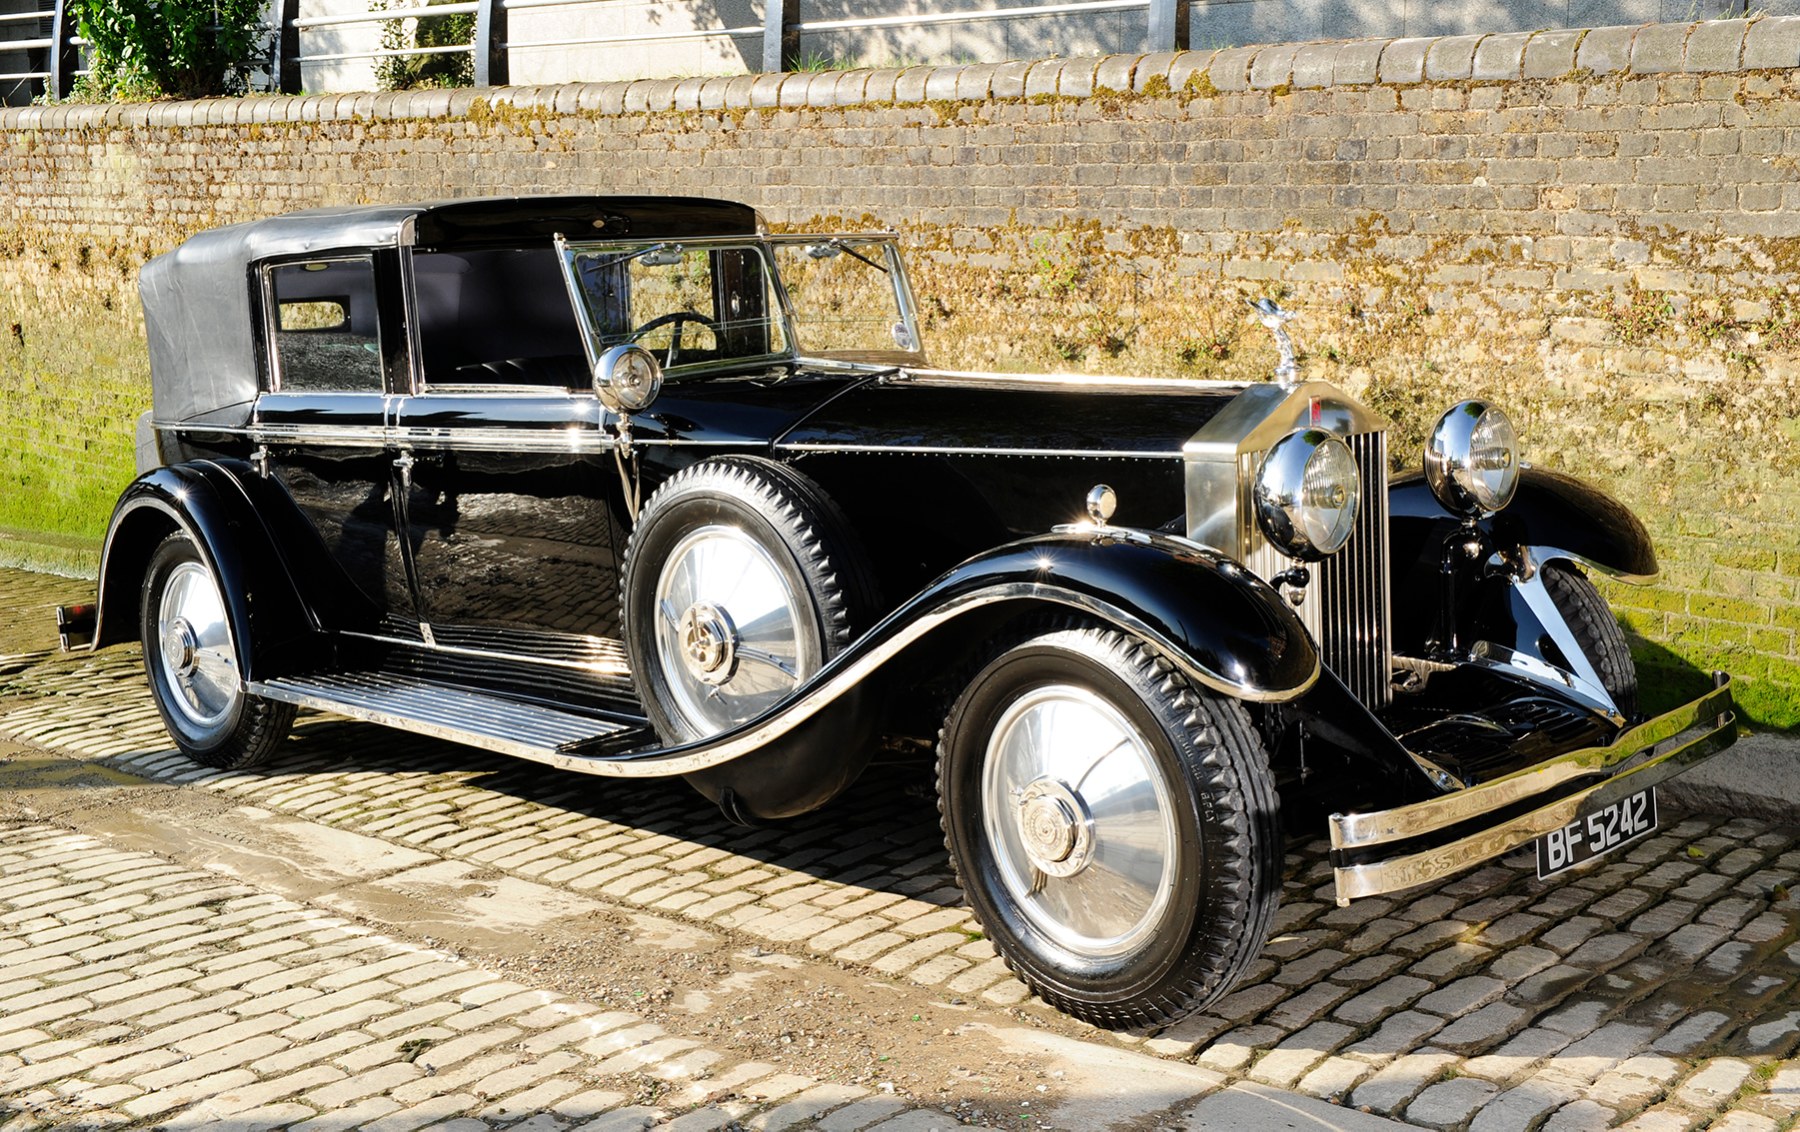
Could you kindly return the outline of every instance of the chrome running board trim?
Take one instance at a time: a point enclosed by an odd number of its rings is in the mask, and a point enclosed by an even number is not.
[[[443,739],[478,748],[589,773],[643,775],[649,770],[640,764],[611,764],[606,757],[654,742],[654,735],[641,721],[600,718],[561,711],[412,678],[381,673],[360,672],[289,677],[249,683],[246,689],[253,695]]]

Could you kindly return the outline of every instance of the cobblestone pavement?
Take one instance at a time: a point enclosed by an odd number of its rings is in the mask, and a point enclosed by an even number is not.
[[[983,1017],[1013,1018],[1104,1063],[1117,1053],[1165,1058],[1170,1122],[1223,1127],[1182,1102],[1229,1082],[1270,1086],[1421,1126],[1479,1131],[1607,1128],[1749,1132],[1790,1127],[1800,1106],[1800,910],[1787,894],[1800,880],[1800,831],[1715,815],[1669,816],[1655,837],[1560,879],[1539,883],[1523,855],[1417,892],[1335,908],[1322,843],[1295,839],[1275,933],[1253,978],[1206,1013],[1156,1034],[1112,1036],[1081,1027],[1037,1005],[994,957],[948,876],[926,772],[881,767],[828,810],[769,830],[734,828],[682,784],[593,780],[325,717],[306,721],[273,764],[253,774],[207,771],[170,752],[131,649],[72,658],[20,651],[16,634],[82,594],[82,583],[0,571],[0,655],[0,724],[0,736],[281,818],[311,823],[553,894],[651,914],[769,953],[915,989]],[[553,1105],[601,1106],[642,1116],[618,1088],[579,1088],[611,1057],[672,1066],[708,1047],[656,1040],[635,1018],[542,993],[290,902],[280,906],[209,873],[183,872],[175,889],[105,854],[76,879],[77,836],[39,824],[6,834],[0,921],[0,1106],[52,1105],[75,1095],[135,1118],[182,1110],[203,1123],[227,1105],[299,1104],[332,1112],[330,1127],[415,1127],[434,1111],[496,1123],[541,1106],[532,1129],[568,1126]],[[863,1086],[800,1081],[761,1065],[788,1093],[757,1096],[742,1066],[713,1050],[712,1077],[657,1110],[689,1128],[743,1118],[783,1127],[782,1105],[821,1104],[886,1119],[948,1122]],[[162,944],[161,973],[112,959],[181,924],[181,933],[246,943],[267,972],[194,957],[194,946]],[[295,972],[323,964],[341,980],[287,1001]],[[124,986],[144,1001],[170,994],[170,1016],[118,1013]],[[395,1052],[401,1017],[433,1043],[413,1061]],[[87,891],[45,906],[30,895],[71,883]],[[241,1000],[182,1008],[205,1000],[201,981]],[[478,1050],[470,1018],[503,1034]],[[525,1089],[501,1112],[490,1099]],[[862,1127],[832,1115],[820,1127]]]

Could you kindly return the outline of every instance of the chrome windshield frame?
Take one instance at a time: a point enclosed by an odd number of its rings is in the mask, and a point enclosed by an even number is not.
[[[582,287],[572,267],[571,254],[588,249],[613,249],[628,259],[663,248],[688,249],[755,248],[761,256],[778,312],[770,311],[770,319],[778,318],[787,349],[768,354],[679,365],[666,370],[667,381],[676,383],[724,370],[816,360],[827,363],[840,360],[834,354],[809,354],[798,330],[799,320],[775,251],[783,246],[831,243],[881,245],[886,263],[882,267],[891,274],[896,311],[916,347],[912,352],[922,365],[924,357],[915,301],[896,232],[883,230],[859,232],[764,233],[675,239],[671,238],[571,240],[559,232],[552,239],[581,333],[584,351],[591,369],[602,351]]]

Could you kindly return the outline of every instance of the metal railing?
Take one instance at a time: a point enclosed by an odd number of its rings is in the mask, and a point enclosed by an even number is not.
[[[371,8],[363,12],[301,17],[299,0],[271,0],[270,23],[274,35],[269,86],[284,93],[299,93],[303,87],[302,68],[346,62],[467,53],[472,59],[475,86],[505,85],[510,79],[512,51],[551,48],[627,46],[702,40],[760,40],[761,51],[743,51],[752,68],[767,72],[792,71],[801,64],[801,35],[968,24],[974,21],[1097,14],[1130,10],[1145,11],[1143,51],[1185,48],[1189,0],[1062,0],[1045,4],[978,8],[965,6],[970,0],[941,0],[946,9],[933,12],[853,18],[801,20],[801,0],[766,0],[761,24],[512,40],[508,33],[508,13],[557,9],[598,9],[613,0],[467,0],[411,7],[392,7],[393,0],[370,0]],[[51,20],[50,35],[0,41],[0,53],[44,51],[42,67],[0,75],[0,81],[39,82],[50,96],[66,99],[80,70],[83,42],[76,33],[69,0],[56,0],[52,11],[0,14],[0,25]],[[474,31],[467,44],[354,48],[338,44],[307,50],[304,41],[338,29],[355,29],[406,19],[427,19],[455,15],[474,15]]]
[[[0,25],[51,21],[50,35],[15,39],[0,39],[0,54],[23,52],[29,57],[33,51],[44,51],[43,68],[0,74],[0,81],[41,83],[44,91],[58,98],[68,97],[77,76],[86,72],[80,70],[80,49],[87,45],[75,33],[75,18],[66,0],[57,0],[53,10],[0,14]]]
[[[1044,4],[980,8],[964,6],[969,0],[943,0],[947,9],[933,12],[854,18],[801,20],[799,0],[766,0],[762,23],[613,34],[571,35],[515,40],[508,35],[509,14],[550,9],[597,9],[612,0],[473,0],[408,8],[381,7],[365,13],[300,18],[297,0],[275,0],[281,10],[280,88],[285,91],[301,90],[301,65],[466,52],[471,55],[476,86],[504,85],[511,79],[511,52],[535,49],[648,45],[710,40],[760,40],[761,52],[744,52],[764,73],[796,70],[801,62],[801,35],[961,24],[987,20],[1097,14],[1131,10],[1145,11],[1142,51],[1174,50],[1186,48],[1189,0],[1065,0]],[[373,24],[396,19],[432,17],[472,13],[477,19],[468,45],[300,51],[300,33]]]

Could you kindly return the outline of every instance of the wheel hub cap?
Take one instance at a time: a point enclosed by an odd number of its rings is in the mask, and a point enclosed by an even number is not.
[[[147,651],[160,666],[169,691],[167,706],[194,727],[209,728],[228,718],[241,699],[242,691],[222,595],[208,570],[197,562],[180,562],[169,571],[157,609],[154,642],[145,641]]]
[[[980,816],[998,884],[1027,920],[1056,946],[1088,960],[1111,960],[1144,946],[1161,928],[1180,870],[1173,795],[1147,735],[1114,703],[1087,686],[1060,682],[1031,688],[1014,697],[993,720],[981,775]]]
[[[729,682],[735,668],[737,635],[729,615],[725,610],[706,602],[699,602],[692,605],[682,614],[678,625],[683,663],[693,678],[708,685],[718,686]]]
[[[178,676],[187,677],[193,674],[197,666],[198,637],[192,625],[184,617],[176,617],[164,632],[162,642],[163,656],[170,669]]]
[[[719,733],[749,720],[778,703],[822,665],[821,649],[805,595],[791,585],[769,548],[737,526],[719,522],[692,530],[675,544],[658,571],[654,599],[653,645],[658,672],[668,684],[665,705],[687,735],[696,738]]]
[[[1031,783],[1021,795],[1018,805],[1019,834],[1025,851],[1033,866],[1048,875],[1062,877],[1073,876],[1089,864],[1093,847],[1093,823],[1083,799],[1062,781],[1045,778]]]

